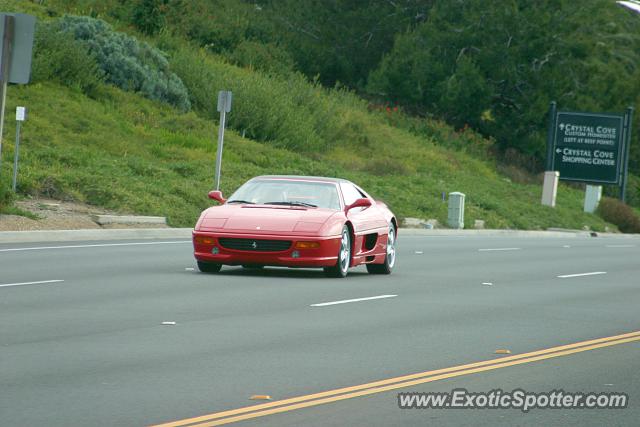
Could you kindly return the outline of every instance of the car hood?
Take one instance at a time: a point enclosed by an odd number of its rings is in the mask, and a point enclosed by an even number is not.
[[[212,207],[204,211],[195,227],[196,231],[217,231],[259,234],[289,233],[294,234],[316,234],[320,233],[323,225],[338,211],[326,209],[268,205],[222,205]]]

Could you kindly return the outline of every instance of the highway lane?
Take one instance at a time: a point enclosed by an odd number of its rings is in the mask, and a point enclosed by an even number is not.
[[[0,416],[6,425],[147,425],[251,405],[250,395],[265,394],[281,399],[424,371],[497,358],[494,349],[507,348],[515,354],[638,330],[640,238],[599,238],[419,237],[401,236],[397,269],[392,276],[369,276],[363,268],[354,269],[346,280],[325,279],[320,271],[272,269],[254,273],[237,268],[225,268],[220,276],[196,273],[189,241],[141,242],[115,246],[110,242],[69,243],[76,247],[41,249],[65,244],[0,245],[0,285],[55,280],[62,282],[0,287]],[[484,386],[495,383],[511,388],[552,384],[568,390],[583,390],[585,377],[606,371],[627,378],[638,369],[637,346],[631,343],[531,365],[508,368],[511,377],[499,370],[417,387],[406,391]],[[255,419],[256,425],[307,425],[342,424],[390,425],[396,418],[404,424],[423,424],[429,415],[398,410],[394,392]],[[513,419],[534,424],[548,417],[558,417],[558,412],[542,411],[525,414],[500,410],[484,417],[493,423]],[[437,422],[457,424],[466,414],[465,410],[438,411]],[[584,423],[595,420],[592,410],[571,412]],[[322,306],[314,304],[386,296],[397,296]],[[637,386],[626,384],[623,391],[640,396]],[[637,403],[623,412],[637,415]],[[559,278],[588,272],[601,274]]]

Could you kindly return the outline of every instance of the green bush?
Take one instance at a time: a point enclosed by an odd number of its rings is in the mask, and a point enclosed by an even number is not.
[[[612,223],[618,226],[619,230],[625,233],[640,233],[640,217],[634,212],[632,208],[619,200],[605,197],[601,200],[597,213],[606,221]]]
[[[138,0],[133,7],[132,14],[132,19],[135,26],[141,31],[146,34],[152,35],[157,33],[164,27],[166,19],[165,17],[168,0]]]
[[[484,137],[467,125],[458,130],[438,119],[417,117],[405,113],[399,106],[390,104],[369,104],[369,111],[375,112],[391,126],[403,129],[419,137],[424,137],[444,147],[467,153],[484,160],[491,160],[495,154],[495,142],[493,139]]]
[[[302,75],[294,73],[287,78],[253,72],[249,70],[231,66],[218,57],[214,57],[203,50],[186,48],[183,44],[180,49],[171,52],[173,68],[188,88],[193,106],[208,117],[217,117],[217,93],[221,90],[231,90],[233,94],[232,110],[228,117],[228,125],[252,139],[272,142],[278,146],[306,152],[322,150],[338,142],[342,138],[341,131],[346,121],[340,113],[348,105],[357,105],[350,98],[350,94],[335,90],[331,91],[332,97],[318,84],[310,84]],[[364,104],[360,103],[357,108],[365,109]]]
[[[171,31],[192,41],[211,52],[217,53],[230,52],[240,43],[246,39],[248,29],[251,23],[250,11],[256,7],[248,2],[221,0],[189,0],[187,1],[170,1],[166,6],[165,20]]]
[[[15,198],[15,194],[11,191],[8,180],[0,180],[0,212],[4,212],[13,205],[13,202]]]
[[[60,25],[45,22],[38,24],[34,42],[34,54],[32,67],[33,71],[32,78],[34,82],[45,81],[55,81],[70,87],[74,87],[86,94],[91,94],[103,80],[104,76],[94,56],[90,54],[87,47],[74,39],[73,35],[60,31]]]
[[[226,57],[234,64],[252,69],[263,71],[272,74],[277,74],[284,76],[292,74],[294,67],[294,62],[291,56],[284,50],[272,43],[264,43],[245,40],[238,45],[231,54]]]
[[[85,17],[66,16],[60,19],[60,27],[74,36],[78,40],[83,41],[96,58],[106,77],[106,81],[128,91],[138,92],[151,99],[162,101],[175,106],[183,111],[191,109],[188,93],[183,83],[178,76],[171,71],[167,59],[162,52],[145,43],[123,33],[113,31],[110,25],[101,20]]]

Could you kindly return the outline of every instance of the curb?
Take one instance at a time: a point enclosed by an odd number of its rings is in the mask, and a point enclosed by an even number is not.
[[[129,240],[152,239],[191,239],[192,228],[165,228],[153,229],[146,228],[142,229],[93,229],[71,230],[49,230],[27,231],[18,231],[0,232],[0,244],[7,243],[22,243],[51,242],[109,240]]]
[[[92,220],[100,225],[113,224],[144,224],[167,225],[166,217],[152,216],[143,216],[121,215],[92,215]]]
[[[639,238],[640,234],[632,234],[595,232],[579,230],[548,230],[544,231],[524,230],[486,229],[481,230],[471,229],[415,229],[399,228],[399,235],[414,236],[459,236],[457,237],[470,236],[499,237],[513,237],[560,238],[580,238],[603,237],[632,238]]]
[[[0,232],[0,244],[9,243],[23,243],[81,241],[119,240],[170,239],[191,239],[193,228],[162,228],[154,229],[144,228],[142,229],[98,229],[64,230],[12,231]],[[481,236],[486,237],[506,237],[569,238],[614,237],[621,238],[640,238],[639,234],[605,233],[597,233],[593,237],[591,232],[581,231],[538,231],[516,230],[484,230],[418,229],[400,228],[398,231],[401,236],[427,236],[438,237],[442,236],[461,237]]]

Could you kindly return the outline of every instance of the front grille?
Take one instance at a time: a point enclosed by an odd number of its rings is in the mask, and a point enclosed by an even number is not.
[[[292,242],[287,240],[275,240],[253,239],[231,238],[219,238],[218,240],[221,246],[227,249],[249,251],[270,252],[285,251],[291,247]]]

